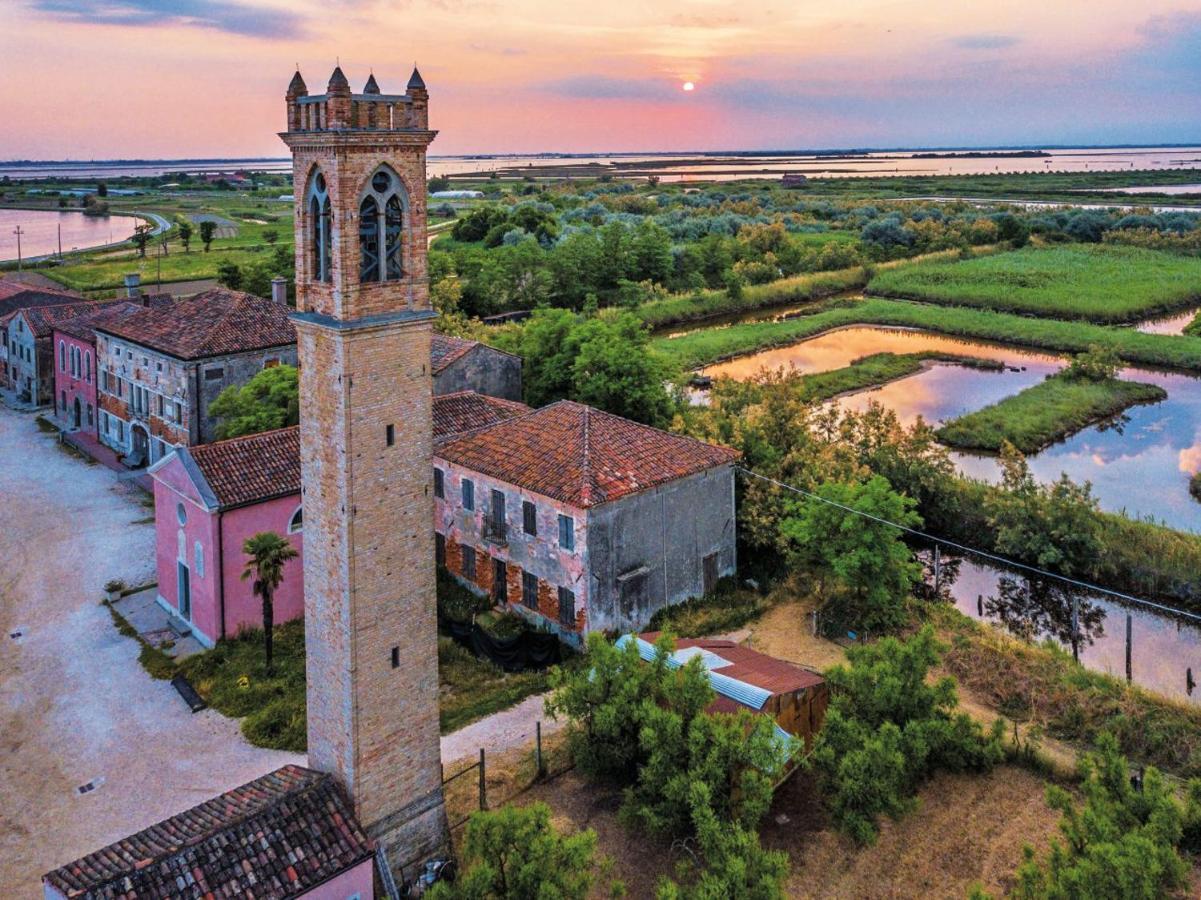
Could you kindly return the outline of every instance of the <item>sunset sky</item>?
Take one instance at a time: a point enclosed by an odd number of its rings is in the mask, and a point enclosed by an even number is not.
[[[503,0],[4,0],[0,5],[0,159],[216,156],[282,156],[283,93],[297,61],[312,93],[322,92],[337,57],[357,92],[372,68],[385,91],[401,91],[416,60],[431,91],[431,123],[441,131],[434,153],[940,146],[944,145],[1201,142],[1201,14],[1196,0],[769,0]]]

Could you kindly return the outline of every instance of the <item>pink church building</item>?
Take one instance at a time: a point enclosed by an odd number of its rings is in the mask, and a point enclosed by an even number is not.
[[[241,550],[246,539],[266,530],[286,536],[299,552],[303,552],[299,430],[294,426],[202,445],[179,448],[148,469],[154,488],[159,606],[190,625],[193,636],[207,647],[246,628],[262,627],[261,601],[253,595],[251,581],[240,578],[248,559]],[[466,391],[433,398],[434,441],[443,440],[530,411],[523,404]],[[274,597],[274,617],[277,624],[304,615],[302,561],[299,557],[286,564],[283,582]]]

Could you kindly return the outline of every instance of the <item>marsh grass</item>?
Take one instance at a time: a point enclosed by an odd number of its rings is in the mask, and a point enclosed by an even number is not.
[[[987,407],[952,420],[938,429],[936,433],[940,441],[954,448],[998,452],[1006,440],[1025,454],[1033,454],[1089,426],[1114,416],[1133,405],[1159,402],[1167,398],[1167,392],[1155,385],[1112,378],[1100,380],[1072,378],[1059,374]]]
[[[1107,244],[1080,244],[1045,248],[1028,247],[1012,253],[961,261],[929,260],[877,273],[866,288],[871,294],[936,303],[1106,324],[1125,323],[1194,305],[1201,296],[1201,259],[1136,247]]]

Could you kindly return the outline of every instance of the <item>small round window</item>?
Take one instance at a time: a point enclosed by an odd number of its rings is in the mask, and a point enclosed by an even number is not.
[[[326,181],[322,173],[318,172],[316,179],[316,187],[318,191],[323,192],[326,190]]]
[[[380,171],[373,176],[372,181],[373,188],[376,192],[383,193],[387,192],[391,184],[391,178],[386,172]]]
[[[177,519],[180,525],[184,525],[187,520],[187,513],[184,504],[181,502],[177,504]]]

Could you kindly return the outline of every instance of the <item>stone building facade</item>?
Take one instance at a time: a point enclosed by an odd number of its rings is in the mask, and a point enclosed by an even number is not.
[[[459,580],[579,646],[587,631],[641,630],[661,607],[711,592],[719,578],[733,574],[737,563],[733,465],[737,452],[642,425],[566,400],[441,444],[435,451],[435,524],[438,560]]]
[[[309,761],[315,768],[333,773],[352,796],[356,817],[381,848],[393,871],[444,852],[449,837],[441,781],[434,556],[430,486],[432,438],[431,323],[426,260],[426,149],[436,134],[428,126],[428,92],[416,69],[403,94],[384,95],[372,79],[355,95],[340,68],[336,68],[323,95],[310,96],[298,72],[287,89],[287,130],[280,136],[292,151],[296,216],[296,325],[300,370],[300,455],[305,507],[304,577]]]
[[[97,370],[98,439],[134,465],[154,464],[176,447],[207,443],[215,438],[218,421],[210,412],[213,401],[227,386],[243,384],[264,368],[282,364],[296,365],[295,335],[287,308],[275,301],[221,288],[177,300],[165,307],[150,307],[116,321],[105,321],[95,325]]]
[[[18,403],[31,408],[45,407],[54,403],[55,374],[55,348],[53,334],[56,323],[67,320],[96,307],[96,303],[82,301],[48,306],[34,306],[17,310],[8,317],[5,324],[8,358],[8,385]]]

